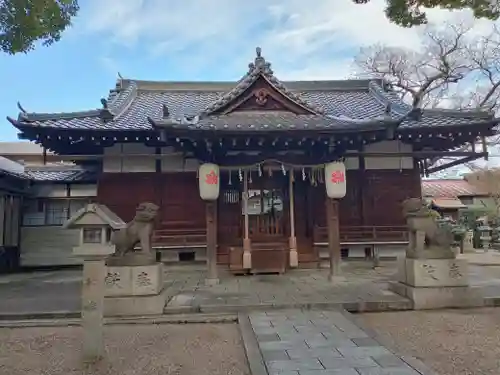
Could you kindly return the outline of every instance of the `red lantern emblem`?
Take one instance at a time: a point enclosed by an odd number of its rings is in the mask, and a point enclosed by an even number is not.
[[[337,184],[344,183],[345,181],[345,177],[343,172],[339,171],[333,171],[331,175],[331,181],[333,184]]]
[[[217,185],[218,183],[218,176],[213,169],[210,173],[206,174],[205,179],[205,183],[209,185]]]

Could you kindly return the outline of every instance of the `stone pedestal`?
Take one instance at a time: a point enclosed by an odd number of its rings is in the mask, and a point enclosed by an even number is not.
[[[163,267],[162,263],[154,263],[147,265],[116,265],[108,266],[106,272],[104,279],[105,290],[104,311],[104,316],[126,316],[149,315],[157,315],[162,314],[166,300],[166,291],[163,286]]]
[[[414,309],[433,309],[451,307],[455,307],[478,306],[482,305],[482,299],[480,295],[476,295],[469,287],[468,276],[467,261],[463,259],[416,259],[400,258],[398,264],[398,281],[389,283],[389,288],[394,292],[410,299],[414,305]]]

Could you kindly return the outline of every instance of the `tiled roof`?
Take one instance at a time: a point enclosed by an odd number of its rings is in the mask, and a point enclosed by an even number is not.
[[[448,209],[455,209],[468,207],[462,203],[459,199],[455,198],[437,198],[432,200],[432,204],[437,207],[439,208]]]
[[[97,171],[91,168],[85,168],[73,165],[46,165],[42,166],[24,166],[24,172],[8,171],[9,170],[0,169],[0,174],[7,175],[18,178],[18,179],[29,180],[37,182],[64,182],[68,183],[81,182],[95,182],[97,179]]]
[[[475,186],[462,179],[438,179],[434,180],[422,180],[422,195],[425,197],[432,197],[453,198],[463,196],[482,196],[487,194],[478,190]]]
[[[24,176],[34,181],[47,182],[92,182],[96,181],[97,177],[96,171],[92,169],[88,169],[76,166],[37,166],[35,167],[26,167],[25,169]]]
[[[187,128],[230,129],[276,129],[305,128],[309,126],[344,129],[349,127],[386,122],[402,122],[401,129],[441,126],[456,126],[485,123],[490,124],[494,121],[492,114],[478,111],[424,110],[418,120],[407,116],[413,109],[401,101],[395,93],[385,88],[383,80],[305,81],[281,82],[275,77],[268,62],[259,53],[247,72],[239,82],[156,82],[119,79],[115,89],[111,90],[108,100],[102,100],[103,108],[82,112],[51,114],[28,113],[19,105],[21,112],[17,120],[9,119],[19,129],[31,127],[100,131],[127,130],[149,131],[154,129],[154,125],[186,126]],[[227,104],[253,83],[259,77],[263,77],[281,93],[311,113],[310,117],[293,116],[286,114],[246,115],[210,116],[213,112]]]

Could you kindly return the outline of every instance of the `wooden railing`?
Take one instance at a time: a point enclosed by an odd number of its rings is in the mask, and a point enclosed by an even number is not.
[[[408,234],[406,226],[340,226],[340,243],[389,243],[404,242],[408,241]],[[314,232],[314,243],[319,244],[328,242],[328,233],[326,227],[315,227]]]
[[[206,228],[191,228],[187,229],[183,228],[168,229],[160,229],[155,231],[153,237],[153,243],[155,246],[176,248],[174,247],[191,247],[206,246]]]
[[[381,244],[400,243],[408,241],[408,235],[407,228],[403,226],[345,226],[340,228],[340,242],[345,244],[350,243],[364,243]],[[167,247],[197,247],[206,245],[206,228],[162,228],[155,231],[153,238],[153,242],[156,246]],[[323,244],[328,243],[327,227],[314,227],[314,244]],[[232,238],[227,231],[231,232],[233,236],[238,234],[241,237],[238,226],[226,227],[224,233],[220,233],[221,237],[225,237]],[[271,230],[264,234],[270,235],[278,233],[275,226],[271,226]]]

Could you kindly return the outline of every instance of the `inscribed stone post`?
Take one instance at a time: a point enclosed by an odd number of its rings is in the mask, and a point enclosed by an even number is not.
[[[83,347],[84,359],[88,361],[94,361],[99,359],[104,355],[103,332],[104,291],[104,281],[106,270],[105,262],[104,258],[98,259],[84,260],[83,271],[82,302]]]

